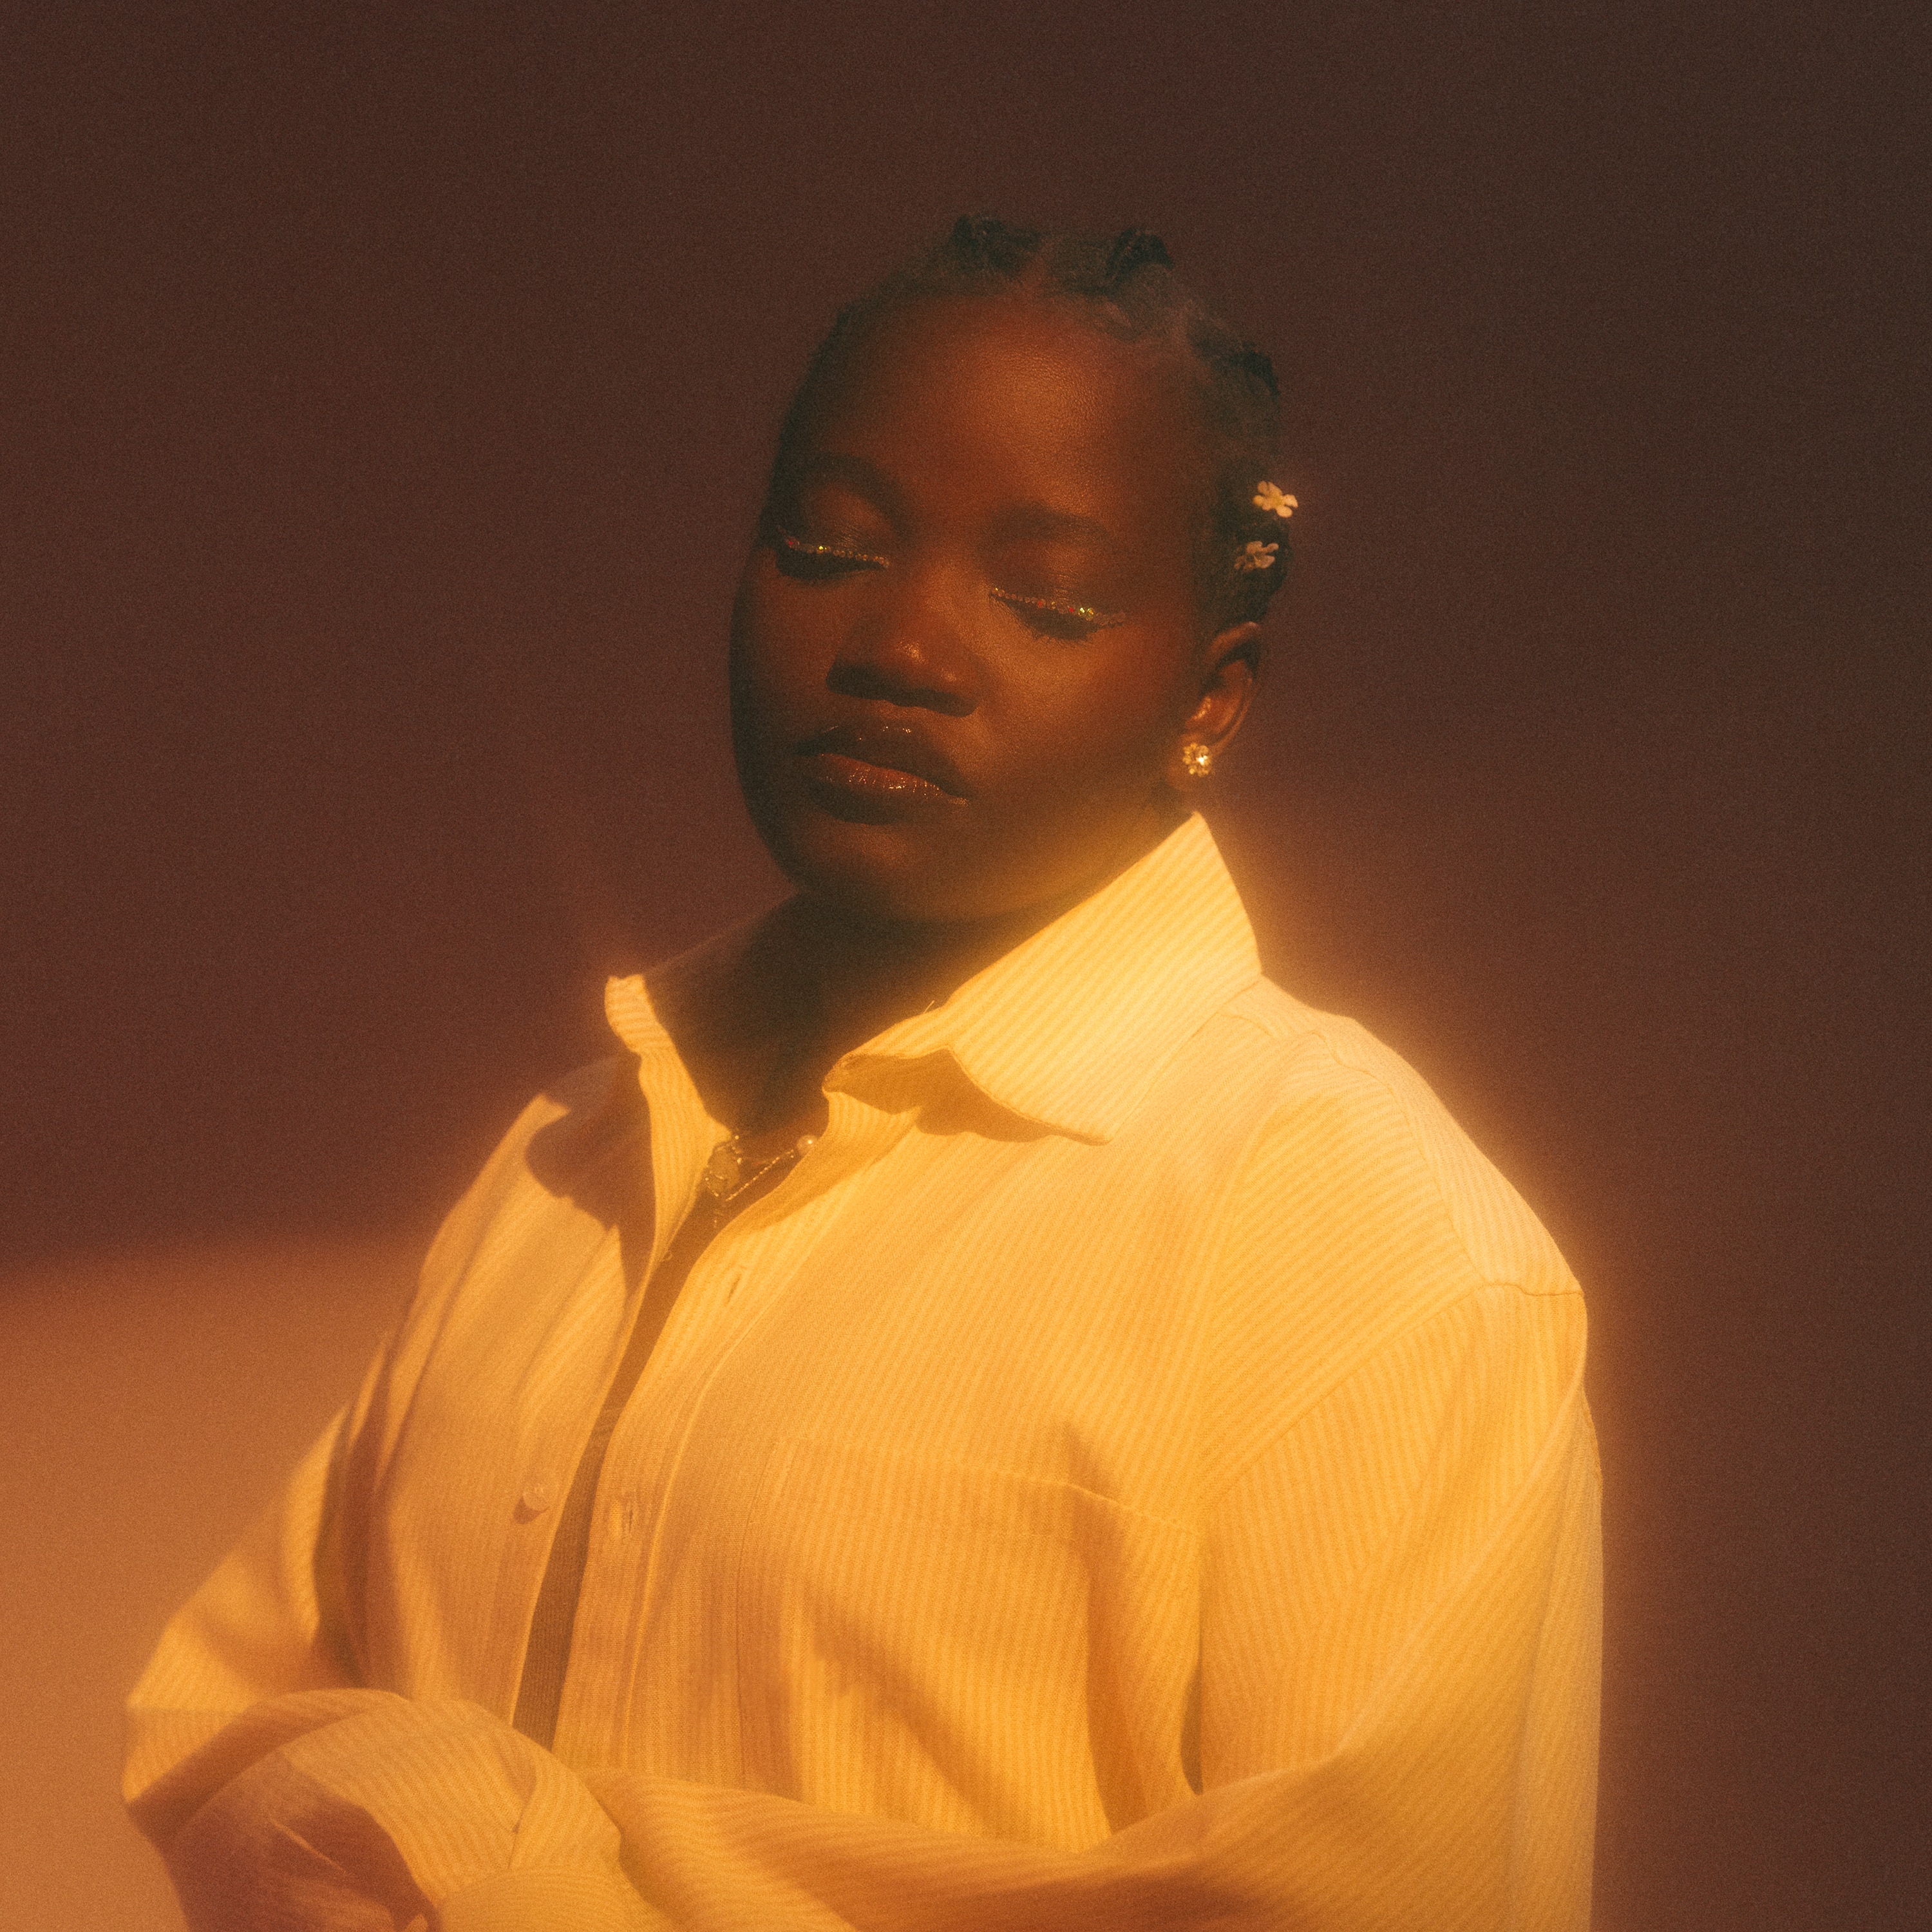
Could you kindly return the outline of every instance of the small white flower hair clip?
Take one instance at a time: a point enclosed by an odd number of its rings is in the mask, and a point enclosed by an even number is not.
[[[1273,568],[1279,545],[1272,542],[1265,543],[1258,541],[1250,541],[1234,557],[1234,568],[1238,572],[1255,572]]]
[[[1256,507],[1272,513],[1285,520],[1290,518],[1298,507],[1298,500],[1271,482],[1264,481],[1258,483],[1256,494],[1252,500]]]

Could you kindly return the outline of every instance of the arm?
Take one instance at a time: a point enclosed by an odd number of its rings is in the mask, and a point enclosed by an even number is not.
[[[344,1628],[334,1555],[333,1494],[386,1366],[379,1360],[359,1398],[305,1456],[279,1499],[172,1623],[130,1700],[124,1792],[135,1820],[162,1852],[194,1932],[285,1924],[324,1932],[387,1932],[432,1924],[444,1932],[521,1932],[536,1922],[585,1932],[627,1932],[656,1924],[619,1869],[617,1830],[561,1764],[475,1705],[454,1700],[418,1701],[358,1685]]]
[[[937,1834],[882,1820],[838,1816],[770,1797],[600,1770],[585,1781],[623,1830],[625,1864],[646,1896],[686,1932],[760,1926],[887,1932],[1272,1932],[1382,1927],[1581,1928],[1588,1921],[1598,1682],[1598,1471],[1582,1388],[1581,1298],[1527,1294],[1508,1286],[1480,1288],[1394,1340],[1243,1472],[1213,1512],[1203,1606],[1202,1796],[1076,1852]]]
[[[1202,1928],[1580,1926],[1586,1922],[1596,1696],[1597,1477],[1581,1383],[1580,1302],[1484,1287],[1397,1336],[1240,1472],[1210,1514],[1204,1589],[1200,1798],[1147,1819],[1087,1851],[1066,1852],[826,1812],[767,1796],[600,1768],[578,1776],[484,1710],[312,1682],[320,1618],[303,1596],[303,1524],[314,1520],[315,1457],[275,1518],[210,1585],[226,1611],[184,1616],[136,1696],[136,1738],[170,1684],[207,1737],[135,1796],[136,1814],[165,1844],[196,1928],[249,1922],[248,1885],[285,1883],[290,1841],[326,1866],[296,1874],[339,1916],[308,1916],[316,1926],[404,1925],[418,1911],[449,1932],[626,1927],[1000,1932]],[[188,1735],[178,1702],[165,1728]]]
[[[171,1624],[129,1701],[124,1791],[135,1820],[160,1849],[195,1928],[284,1924],[356,1932],[434,1922],[446,1932],[522,1922],[514,1899],[540,1874],[544,1895],[570,1902],[563,1922],[594,1932],[648,1922],[617,1868],[616,1831],[560,1765],[471,1703],[412,1700],[368,1687],[368,1632],[360,1619],[370,1525],[419,1376],[474,1258],[524,1180],[528,1144],[564,1107],[546,1097],[528,1109],[438,1234],[408,1317],[371,1366],[356,1399],[304,1456],[278,1499]],[[608,1086],[608,1070],[592,1070],[591,1088]]]

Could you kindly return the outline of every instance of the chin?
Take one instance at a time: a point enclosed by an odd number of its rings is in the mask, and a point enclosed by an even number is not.
[[[774,861],[802,894],[868,924],[958,924],[992,917],[1012,908],[998,884],[980,869],[933,849],[935,842],[901,826],[850,822],[814,811],[801,822],[758,823],[758,829]]]
[[[773,860],[802,893],[856,920],[884,925],[964,926],[1010,920],[1072,900],[1155,842],[1167,826],[1110,820],[1089,824],[1084,837],[1010,837],[1000,838],[982,824],[856,823],[802,802],[796,810],[752,811],[754,824]]]

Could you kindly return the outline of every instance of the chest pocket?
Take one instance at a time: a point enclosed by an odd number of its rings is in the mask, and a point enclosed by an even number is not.
[[[741,1550],[737,1634],[745,1773],[754,1786],[833,1808],[1072,1848],[1093,1844],[1127,1822],[1187,1796],[1180,1737],[1198,1648],[1198,1539],[1192,1529],[1130,1509],[1085,1489],[989,1468],[793,1439],[774,1449]]]

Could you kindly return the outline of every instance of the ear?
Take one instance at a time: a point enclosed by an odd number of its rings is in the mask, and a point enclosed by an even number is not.
[[[1168,785],[1184,798],[1198,789],[1210,775],[1214,763],[1234,737],[1245,718],[1255,692],[1261,626],[1249,620],[1218,632],[1203,649],[1198,697],[1170,747],[1162,772]]]

